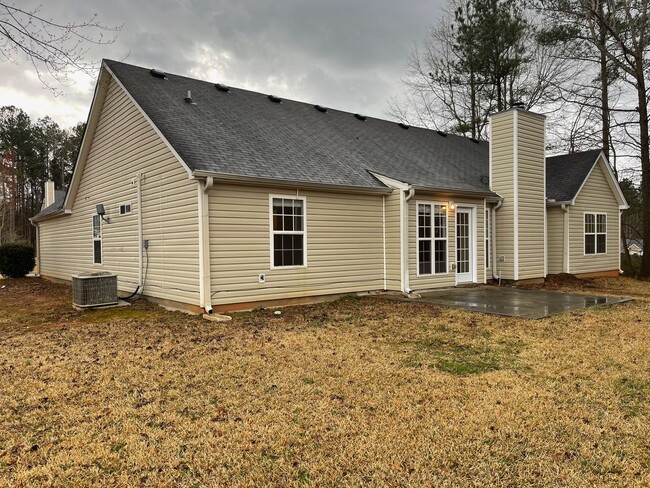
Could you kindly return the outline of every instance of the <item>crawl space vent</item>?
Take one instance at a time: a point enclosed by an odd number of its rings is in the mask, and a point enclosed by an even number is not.
[[[109,272],[99,272],[95,273],[82,273],[72,276],[73,300],[73,304],[79,307],[89,307],[111,305],[118,303],[117,288],[117,275]]]

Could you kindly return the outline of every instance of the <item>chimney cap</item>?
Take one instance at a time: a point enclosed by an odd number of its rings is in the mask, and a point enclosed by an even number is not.
[[[517,101],[512,104],[512,107],[525,110],[526,108],[525,103],[521,101]]]

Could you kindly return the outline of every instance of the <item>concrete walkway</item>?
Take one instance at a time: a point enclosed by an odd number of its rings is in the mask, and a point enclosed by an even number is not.
[[[415,301],[436,305],[494,314],[537,319],[594,306],[606,305],[630,301],[630,298],[599,296],[591,296],[569,293],[507,287],[485,286],[480,286],[473,288],[453,288],[423,293],[421,298],[412,299],[394,296],[386,298],[408,301]]]

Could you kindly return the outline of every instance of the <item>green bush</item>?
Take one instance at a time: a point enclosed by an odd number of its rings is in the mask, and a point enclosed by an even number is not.
[[[0,246],[0,273],[6,277],[21,277],[31,272],[35,266],[35,249],[32,245],[24,243],[7,243]]]

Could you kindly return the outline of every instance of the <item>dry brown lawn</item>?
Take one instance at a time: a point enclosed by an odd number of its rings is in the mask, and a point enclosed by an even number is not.
[[[621,279],[554,283],[549,287],[634,296],[634,302],[535,321],[500,317],[371,298],[350,298],[331,303],[284,309],[279,317],[269,310],[238,314],[226,325],[167,311],[142,301],[129,308],[79,312],[70,309],[70,288],[33,278],[0,281],[0,484],[16,486],[162,486],[295,486],[303,484],[318,486],[542,486],[650,486],[650,283]]]

